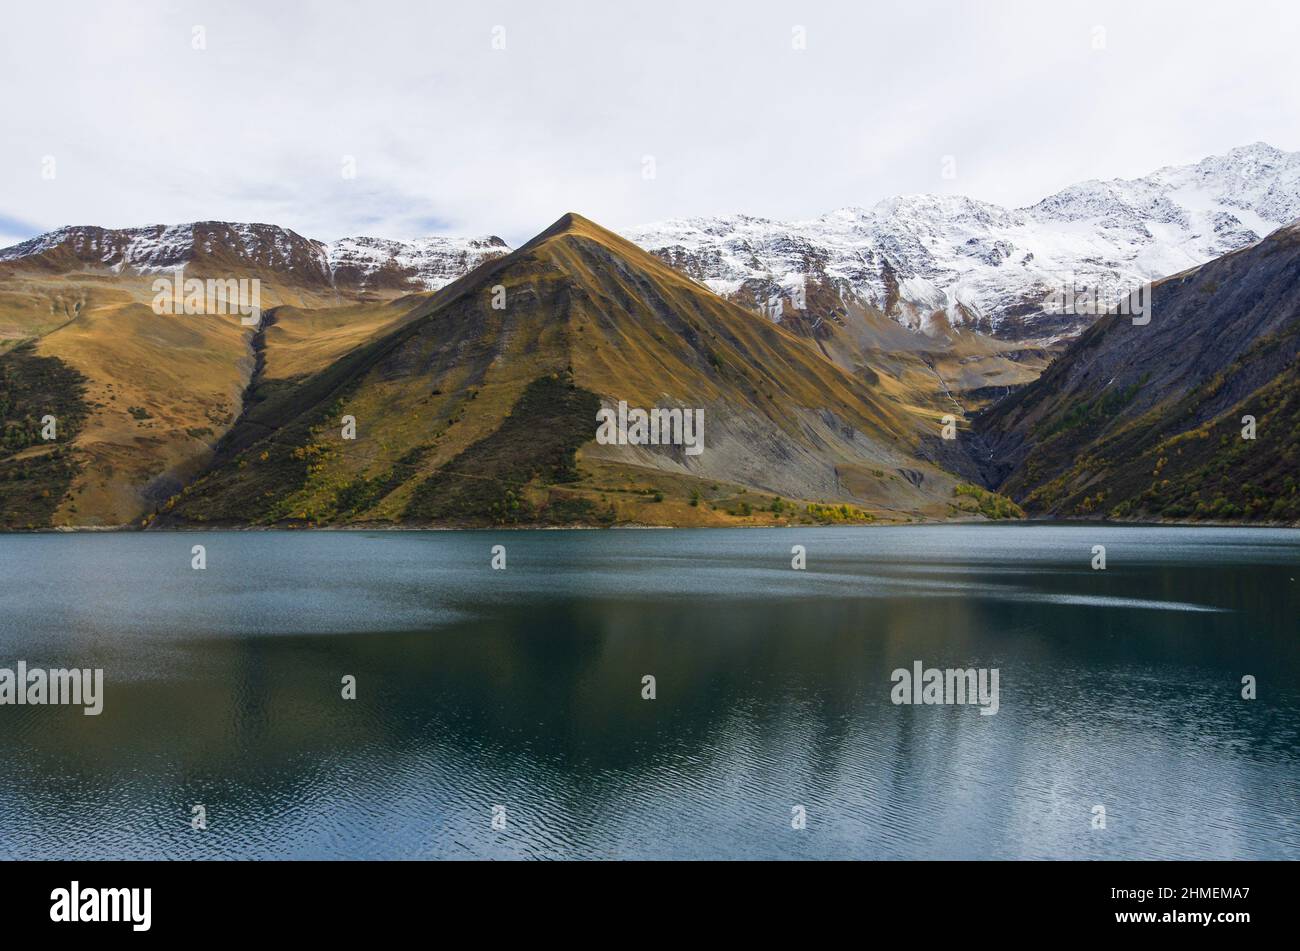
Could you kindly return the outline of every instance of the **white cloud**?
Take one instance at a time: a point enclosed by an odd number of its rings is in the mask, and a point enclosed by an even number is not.
[[[955,191],[1006,204],[1025,204],[1079,179],[1137,175],[1260,139],[1286,149],[1300,149],[1292,43],[1300,31],[1300,9],[1289,3],[1127,2],[835,4],[757,2],[555,3],[69,3],[45,2],[10,8],[0,40],[0,85],[5,91],[5,147],[0,152],[0,216],[44,228],[84,222],[115,226],[200,219],[271,220],[324,240],[359,233],[402,238],[435,232],[497,233],[516,243],[571,209],[617,229],[672,216],[735,212],[798,218],[909,191]],[[807,28],[807,50],[790,48],[795,24]],[[956,180],[939,175],[946,154],[956,158]],[[193,27],[205,28],[206,50],[192,49]],[[45,155],[57,161],[54,180],[40,177]],[[655,156],[656,178],[642,178],[644,155]],[[357,178],[342,178],[345,155],[355,157]],[[491,49],[496,25],[505,27],[505,50]],[[1096,26],[1105,29],[1105,50],[1092,49]]]

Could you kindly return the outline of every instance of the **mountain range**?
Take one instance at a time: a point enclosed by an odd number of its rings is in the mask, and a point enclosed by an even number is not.
[[[1300,154],[1257,143],[1186,166],[1166,167],[1139,179],[1080,182],[1025,208],[1010,209],[958,195],[908,195],[885,199],[869,209],[846,207],[808,221],[780,222],[748,216],[678,219],[629,231],[627,237],[722,295],[755,299],[788,298],[808,284],[829,287],[839,300],[875,308],[908,327],[932,333],[959,326],[1013,339],[1034,338],[1046,342],[1077,335],[1090,322],[1085,317],[1044,314],[1042,302],[1065,284],[1119,291],[1190,268],[1256,241],[1300,216]]]
[[[1085,183],[1014,211],[953,196],[909,196],[792,225],[742,217],[671,222],[620,236],[571,213],[516,250],[497,238],[315,241],[274,225],[214,222],[126,229],[67,227],[0,251],[0,519],[4,528],[645,524],[702,525],[891,521],[1023,515],[1296,521],[1295,472],[1296,228],[1274,226],[1300,216],[1300,156],[1259,144],[1129,182]],[[236,314],[174,315],[154,307],[155,281],[183,268],[185,278],[260,280],[261,320],[250,328]],[[596,441],[596,412],[621,406],[677,408],[702,413],[705,449]],[[1114,289],[1154,280],[1149,325],[1118,315],[1047,313],[1042,302],[1061,285]],[[1253,415],[1258,437],[1230,441],[1232,419]]]
[[[1090,322],[1085,316],[1043,313],[1042,302],[1063,284],[1119,290],[1177,273],[1254,242],[1300,216],[1300,152],[1286,152],[1259,141],[1189,165],[1164,167],[1138,179],[1080,182],[1027,207],[1011,209],[955,194],[902,195],[882,200],[870,208],[844,207],[811,220],[784,222],[746,215],[677,219],[628,229],[623,236],[719,294],[751,306],[783,301],[782,312],[797,311],[791,301],[829,290],[804,320],[832,319],[854,304],[881,312],[911,329],[934,333],[959,326],[1002,337],[1050,342],[1075,336]],[[70,259],[144,274],[196,261],[223,249],[244,266],[293,271],[298,282],[350,291],[436,291],[483,261],[511,250],[500,237],[433,237],[404,241],[354,236],[326,244],[270,224],[199,223],[110,230],[92,226],[62,228],[0,251],[0,261],[45,259],[57,265]]]
[[[236,268],[241,273],[267,273],[277,282],[313,288],[337,288],[344,292],[437,290],[485,261],[510,250],[499,237],[469,238],[431,237],[407,242],[365,237],[346,238],[331,243],[305,238],[291,230],[273,225],[210,221],[167,226],[160,225],[114,230],[93,226],[64,227],[0,251],[0,263],[22,261],[26,266],[58,271],[81,265],[103,267],[115,273],[152,274],[180,267],[214,265]]]
[[[718,510],[742,512],[781,498],[841,498],[846,484],[882,482],[878,497],[906,510],[944,505],[953,494],[954,477],[914,456],[921,421],[915,410],[859,383],[799,338],[702,288],[627,241],[577,215],[567,214],[530,242],[420,301],[389,330],[334,361],[315,361],[289,377],[282,372],[279,338],[266,342],[266,365],[251,381],[247,408],[218,447],[209,472],[163,506],[163,524],[307,524],[388,521],[403,523],[596,523],[647,519],[719,520]],[[637,407],[689,407],[703,412],[706,450],[694,457],[680,446],[594,445],[596,409],[622,401]],[[345,415],[356,419],[357,439],[345,442],[338,425]],[[276,312],[267,334],[289,326],[299,315]]]

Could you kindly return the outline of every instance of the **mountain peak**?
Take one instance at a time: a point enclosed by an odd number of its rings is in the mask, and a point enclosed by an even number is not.
[[[598,232],[606,234],[612,234],[589,219],[575,212],[570,211],[565,213],[528,243],[531,244],[537,241],[569,234],[589,234]]]
[[[565,213],[551,226],[554,228],[562,228],[569,229],[587,224],[593,224],[590,220],[575,212],[570,211]]]
[[[1281,158],[1292,154],[1287,152],[1261,140],[1249,144],[1233,148],[1228,151],[1227,155],[1250,156],[1266,156],[1272,158]]]
[[[582,239],[596,243],[615,250],[625,256],[646,254],[643,250],[619,235],[575,212],[566,212],[552,224],[520,247],[519,253],[535,251],[554,241],[570,242],[574,239]]]

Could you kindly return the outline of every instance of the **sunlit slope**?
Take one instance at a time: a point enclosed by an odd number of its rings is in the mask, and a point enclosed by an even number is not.
[[[915,449],[938,421],[883,395],[829,361],[808,342],[702,288],[617,236],[575,215],[567,215],[520,250],[482,267],[395,318],[395,329],[303,377],[291,370],[310,368],[325,350],[276,355],[276,346],[316,335],[275,321],[267,333],[266,375],[253,389],[248,410],[220,449],[214,469],[165,506],[158,519],[165,524],[281,524],[653,521],[711,524],[730,498],[751,490],[791,499],[853,501],[883,512],[946,514],[954,479],[917,458]],[[705,410],[704,451],[695,457],[673,446],[602,446],[595,443],[595,408],[622,400],[635,407],[674,406]],[[353,419],[356,439],[344,438]]]
[[[25,279],[14,281],[0,280],[0,354],[21,343],[41,336],[74,318],[86,304],[93,287],[71,285],[60,282]]]
[[[298,287],[283,275],[268,274],[260,289],[263,309],[285,311],[263,340],[236,315],[155,313],[153,281],[172,274],[120,274],[54,253],[0,267],[0,361],[10,361],[26,415],[6,411],[4,427],[14,430],[11,502],[0,515],[7,527],[89,526],[108,527],[137,524],[208,466],[213,448],[240,415],[244,392],[258,363],[257,350],[270,357],[271,372],[300,375],[325,365],[390,328],[423,302],[423,297],[339,304],[335,291],[317,286]],[[23,434],[48,413],[59,418],[74,411],[69,401],[48,399],[39,406],[22,383],[28,375],[64,372],[8,352],[25,344],[40,360],[54,360],[83,385],[76,392],[81,410],[76,426],[57,424],[57,439],[31,441]],[[219,255],[208,255],[185,270],[185,277],[204,279],[225,270]]]
[[[113,526],[136,521],[200,472],[217,437],[231,425],[240,411],[242,390],[253,362],[249,346],[250,331],[235,317],[157,315],[143,302],[86,306],[76,319],[40,339],[35,348],[40,355],[56,357],[85,377],[89,415],[73,444],[82,467],[67,497],[54,516],[54,524]]]
[[[382,336],[406,321],[426,311],[431,294],[408,295],[391,301],[352,303],[326,307],[281,306],[274,308],[265,328],[263,376],[266,380],[292,380],[301,378],[323,369],[344,355]]]
[[[358,520],[401,521],[414,488],[474,442],[495,432],[530,381],[566,370],[568,361],[563,322],[542,316],[561,307],[558,283],[545,281],[536,261],[520,260],[507,280],[522,281],[530,274],[537,278],[530,297],[520,296],[515,312],[490,306],[496,278],[483,285],[485,267],[426,299],[413,317],[399,319],[401,326],[303,377],[277,376],[275,352],[266,361],[272,373],[252,390],[247,412],[222,446],[217,466],[160,512],[162,523],[233,524],[248,522],[266,524]],[[355,420],[355,440],[343,439],[345,416]]]
[[[248,331],[235,317],[162,315],[153,311],[152,277],[136,274],[123,275],[55,254],[0,266],[0,368],[7,381],[0,394],[7,451],[0,463],[0,480],[7,483],[0,519],[7,528],[76,526],[113,527],[134,524],[205,466],[212,445],[239,414],[242,387],[253,364]],[[66,385],[42,391],[32,383],[44,377],[63,379]],[[54,418],[54,439],[31,427],[47,417]]]
[[[568,318],[575,380],[612,406],[621,400],[634,407],[683,406],[705,409],[705,451],[695,458],[659,447],[587,447],[586,457],[612,459],[708,479],[727,479],[795,498],[833,498],[880,502],[895,507],[926,504],[946,478],[917,461],[916,449],[929,433],[938,433],[937,413],[924,412],[889,383],[865,380],[828,361],[814,343],[709,292],[622,238],[576,215],[568,215],[524,249],[556,268],[574,287]],[[922,475],[920,488],[903,480],[875,477],[876,470],[895,476],[902,467]]]

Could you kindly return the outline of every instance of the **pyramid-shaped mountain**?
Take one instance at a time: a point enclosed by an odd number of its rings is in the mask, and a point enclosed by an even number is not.
[[[948,512],[955,478],[922,458],[938,427],[933,410],[913,406],[886,381],[870,385],[827,360],[813,343],[712,293],[629,242],[577,214],[567,214],[528,243],[431,295],[403,299],[407,310],[376,337],[317,364],[301,359],[296,375],[282,345],[306,338],[291,307],[270,314],[260,344],[266,369],[252,380],[242,416],[219,445],[209,471],[160,508],[156,524],[545,524],[594,523],[713,524],[762,516],[770,525],[792,502],[844,504],[840,517],[901,517]],[[683,412],[703,421],[701,446],[637,439],[636,410]],[[631,415],[623,438],[598,440],[598,411],[618,412]]]

